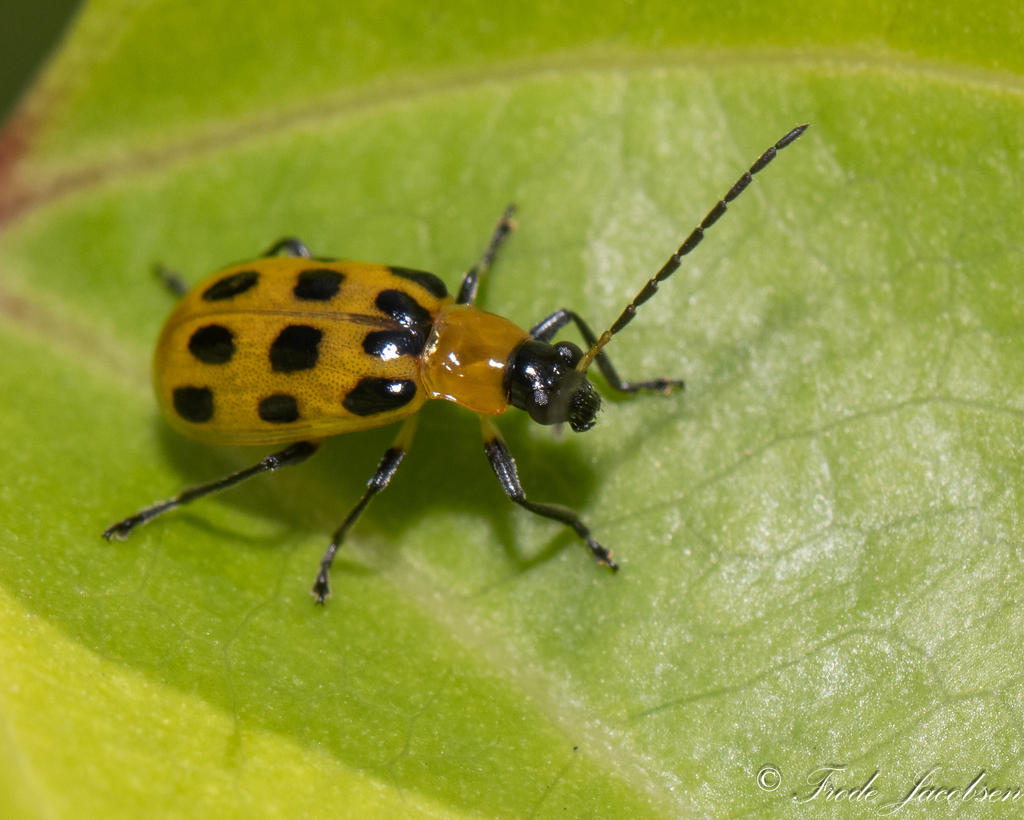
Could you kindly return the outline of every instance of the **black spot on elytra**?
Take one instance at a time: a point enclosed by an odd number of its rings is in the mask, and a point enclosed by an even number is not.
[[[425,344],[425,337],[423,333],[417,330],[386,330],[384,331],[373,331],[367,334],[363,341],[363,348],[366,353],[384,361],[388,361],[403,355],[419,356],[423,351]]]
[[[223,277],[205,290],[201,298],[206,301],[219,301],[232,299],[256,286],[260,274],[256,271],[242,271]]]
[[[290,325],[283,329],[270,347],[269,355],[273,371],[285,373],[311,369],[316,365],[319,355],[318,346],[322,338],[322,331],[307,325]]]
[[[211,324],[196,330],[189,339],[188,348],[195,358],[202,362],[209,364],[223,364],[230,361],[235,351],[235,347],[231,331],[221,325]]]
[[[415,381],[410,380],[369,377],[361,380],[343,399],[342,404],[352,414],[364,417],[384,413],[398,409],[409,403],[415,397],[417,390]]]
[[[402,291],[389,289],[380,292],[375,301],[376,307],[401,325],[405,329],[400,331],[377,331],[368,333],[364,339],[363,346],[366,352],[387,361],[397,355],[412,355],[417,356],[421,354],[431,330],[433,319],[432,314],[418,303],[415,298]]]
[[[330,300],[339,292],[340,286],[344,279],[344,274],[331,269],[311,269],[300,272],[297,283],[293,289],[294,296],[300,300],[325,302]]]
[[[420,305],[412,296],[402,291],[389,289],[380,292],[375,301],[376,306],[384,313],[407,329],[417,328],[424,331],[424,336],[428,333],[433,321],[431,313]]]
[[[259,417],[264,421],[270,423],[288,423],[296,421],[299,417],[296,399],[292,395],[282,394],[276,394],[263,399],[258,406]]]
[[[392,266],[390,269],[393,274],[406,280],[414,282],[418,284],[438,299],[442,299],[448,296],[448,291],[444,282],[438,277],[432,273],[399,267]]]
[[[212,391],[208,388],[188,386],[174,389],[172,396],[175,410],[184,420],[194,423],[202,423],[210,420],[213,416],[214,408]]]

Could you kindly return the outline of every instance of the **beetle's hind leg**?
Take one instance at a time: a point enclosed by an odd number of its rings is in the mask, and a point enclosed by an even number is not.
[[[102,535],[109,541],[113,538],[124,540],[138,527],[165,513],[203,497],[225,490],[261,473],[274,471],[283,467],[294,465],[306,460],[318,450],[320,445],[319,441],[297,442],[277,453],[266,457],[256,465],[228,475],[216,480],[189,488],[173,498],[154,504],[141,510],[137,513],[109,527]]]
[[[620,378],[606,353],[602,350],[596,354],[595,362],[604,377],[613,389],[629,394],[645,391],[656,392],[667,395],[674,389],[682,389],[686,386],[683,380],[664,378],[633,382],[626,382]],[[531,329],[530,338],[549,343],[556,333],[571,321],[576,325],[588,348],[596,344],[597,338],[587,323],[574,310],[562,309],[543,320]]]
[[[589,528],[583,523],[578,513],[562,505],[534,503],[528,500],[519,480],[515,461],[499,431],[489,417],[481,415],[481,421],[485,452],[492,467],[505,493],[513,502],[534,513],[570,526],[584,542],[598,563],[605,565],[612,571],[618,571],[618,564],[614,561],[612,552],[599,543],[591,536]]]
[[[489,269],[498,251],[516,226],[513,218],[517,209],[514,204],[509,204],[505,209],[480,260],[464,276],[456,300],[457,304],[475,304],[480,278]]]
[[[160,263],[156,263],[153,268],[154,273],[166,290],[170,291],[174,295],[179,298],[183,297],[188,292],[189,288],[185,281],[180,274]]]
[[[319,571],[311,591],[316,603],[323,605],[326,599],[330,596],[329,573],[336,554],[350,528],[354,525],[373,497],[387,486],[408,450],[415,432],[418,416],[414,415],[406,419],[396,438],[382,458],[375,472],[368,482],[366,492],[334,533],[328,547],[321,560]]]

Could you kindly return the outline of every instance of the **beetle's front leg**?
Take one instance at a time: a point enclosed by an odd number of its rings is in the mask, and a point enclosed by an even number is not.
[[[596,354],[595,362],[604,377],[612,388],[623,393],[632,394],[642,391],[657,392],[667,396],[674,389],[684,389],[685,385],[683,380],[664,378],[634,382],[626,382],[620,378],[606,353],[602,350]],[[550,342],[556,333],[571,321],[576,325],[588,348],[596,344],[597,338],[587,323],[574,310],[562,309],[549,316],[533,327],[530,332],[531,338],[539,341]]]
[[[515,462],[505,442],[497,428],[489,417],[480,415],[485,452],[492,467],[506,495],[514,502],[526,509],[543,517],[558,521],[573,528],[579,538],[583,540],[596,560],[613,571],[618,571],[618,564],[614,561],[612,552],[591,537],[589,528],[583,523],[578,513],[571,509],[560,505],[535,503],[528,500],[520,483]]]

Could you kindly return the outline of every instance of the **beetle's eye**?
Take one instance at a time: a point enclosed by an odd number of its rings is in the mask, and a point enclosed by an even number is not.
[[[555,351],[559,358],[566,363],[569,368],[575,368],[577,364],[583,356],[583,350],[572,342],[564,341],[555,345]]]

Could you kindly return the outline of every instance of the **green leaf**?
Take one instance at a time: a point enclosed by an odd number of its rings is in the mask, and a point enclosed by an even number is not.
[[[964,789],[983,771],[962,816],[987,816],[980,791],[1022,786],[1022,451],[1024,447],[1024,111],[1021,13],[1011,4],[714,4],[385,4],[114,2],[93,2],[3,135],[0,158],[0,806],[5,817],[805,817],[815,771],[838,765],[829,785],[852,789],[877,774],[870,810],[901,799],[932,768],[931,786]],[[592,433],[559,437],[513,411],[500,421],[530,498],[575,506],[623,564],[615,577],[599,569],[569,532],[512,506],[490,474],[471,414],[447,403],[427,406],[410,457],[355,529],[333,572],[334,598],[320,611],[306,594],[328,535],[357,499],[395,430],[332,438],[317,459],[158,519],[121,544],[101,541],[106,525],[180,488],[255,462],[263,452],[189,444],[161,421],[149,387],[149,353],[172,301],[148,273],[158,260],[194,280],[293,234],[321,254],[435,270],[454,290],[508,201],[519,204],[519,226],[485,288],[484,305],[526,327],[564,306],[604,328],[753,160],[799,122],[812,128],[773,162],[608,350],[622,375],[685,377],[686,394],[610,399]]]

